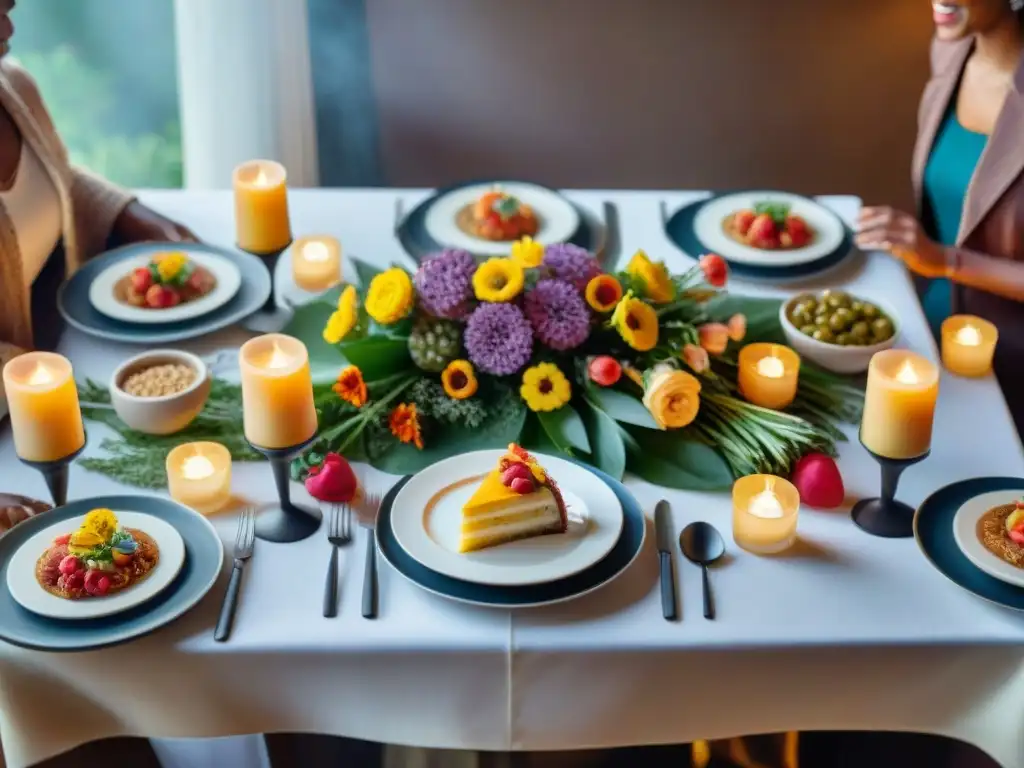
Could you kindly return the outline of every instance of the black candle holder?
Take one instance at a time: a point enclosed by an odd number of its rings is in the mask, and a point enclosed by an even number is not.
[[[916,457],[904,459],[896,459],[880,456],[864,446],[867,451],[881,466],[881,496],[876,498],[862,499],[853,506],[851,514],[854,523],[871,535],[888,538],[909,538],[913,536],[914,509],[908,505],[895,499],[899,479],[905,469],[927,458],[930,451]]]
[[[86,444],[84,440],[83,445],[71,454],[53,461],[32,461],[21,458],[21,462],[27,466],[38,471],[42,474],[50,494],[54,507],[61,507],[67,503],[67,497],[70,465],[84,450]]]
[[[289,447],[276,449],[259,446],[247,441],[253,449],[267,458],[272,470],[278,495],[278,504],[261,509],[256,519],[255,528],[255,537],[268,541],[283,543],[296,542],[311,536],[319,529],[322,519],[322,514],[318,508],[297,505],[291,501],[290,486],[290,462],[301,454],[317,439],[315,435],[302,443]]]
[[[259,252],[239,247],[243,251],[259,258],[268,270],[271,285],[270,294],[261,309],[245,321],[245,326],[252,331],[263,333],[278,332],[285,326],[290,319],[292,314],[279,308],[276,302],[276,269],[281,256],[291,245],[291,241],[278,250],[268,252]]]

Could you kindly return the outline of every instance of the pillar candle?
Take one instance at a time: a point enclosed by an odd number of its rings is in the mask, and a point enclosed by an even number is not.
[[[287,201],[286,172],[283,166],[276,162],[265,160],[253,160],[238,166],[234,171],[233,178],[236,220],[236,235],[238,248],[257,254],[269,254],[281,251],[291,242],[291,234]]]
[[[738,384],[741,394],[751,403],[764,407],[774,409],[784,408],[792,403],[797,393],[800,359],[798,354],[786,346],[768,343],[756,343],[747,345],[740,350],[738,361]]]
[[[919,457],[930,449],[935,406],[938,394],[938,368],[926,358],[908,351],[892,349],[876,353],[872,358],[869,365],[864,408],[860,434],[862,443],[872,452],[885,458],[906,459]]]
[[[992,362],[998,337],[998,331],[995,325],[981,318],[967,315],[957,315],[947,318],[941,325],[942,358],[944,366],[952,373],[967,377],[984,377],[992,372]]]
[[[166,460],[169,493],[173,499],[203,514],[211,514],[220,510],[227,504],[231,494],[231,455],[226,447],[216,442],[195,442],[177,446],[168,453]]]
[[[318,426],[307,349],[299,340],[282,334],[267,334],[250,340],[241,347],[239,355],[243,406],[243,422],[245,438],[253,444],[264,448],[277,449],[299,445],[315,435]]]
[[[62,459],[81,449],[85,443],[85,434],[76,386],[70,361],[60,355],[44,352],[30,352],[10,360],[3,369],[3,378],[12,426],[15,448],[19,457],[27,461],[44,462]]]
[[[341,281],[341,245],[338,239],[330,236],[323,235],[297,238],[291,248],[292,271],[295,284],[301,289],[312,292],[322,292]]]

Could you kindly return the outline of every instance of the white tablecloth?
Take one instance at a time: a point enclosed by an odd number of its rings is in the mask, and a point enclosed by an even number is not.
[[[190,615],[159,633],[118,649],[71,655],[40,654],[0,644],[0,732],[10,768],[19,768],[87,741],[122,734],[162,738],[200,738],[279,731],[319,732],[416,746],[471,749],[563,749],[674,742],[789,729],[866,729],[935,732],[974,742],[1010,768],[1024,765],[1020,726],[1024,711],[1024,617],[981,602],[954,586],[927,564],[912,540],[872,539],[854,526],[845,512],[802,511],[800,554],[783,558],[758,558],[730,546],[731,561],[713,574],[719,614],[715,623],[701,618],[698,570],[675,555],[684,619],[670,624],[661,618],[653,540],[630,571],[607,589],[568,605],[513,613],[464,607],[424,593],[381,564],[381,617],[375,622],[360,618],[362,539],[343,555],[340,616],[330,621],[319,616],[328,545],[321,536],[288,546],[259,542],[244,585],[232,641],[214,644],[212,631],[224,584]],[[982,475],[1022,475],[1024,456],[995,381],[942,377],[931,458],[904,474],[899,496],[913,505],[947,482]],[[338,234],[348,253],[373,263],[410,262],[392,235],[395,197],[402,194],[408,210],[423,192],[301,190],[291,196],[294,232]],[[605,199],[617,205],[623,259],[640,246],[678,270],[688,263],[662,233],[659,200],[674,207],[694,196],[675,192],[570,192],[571,198],[598,214]],[[902,314],[905,344],[933,358],[937,354],[903,268],[876,254],[830,278],[860,295],[885,297]],[[201,237],[226,245],[232,241],[232,204],[228,192],[151,192],[143,200],[192,226]],[[705,518],[730,531],[728,495],[666,491],[631,478],[627,484],[647,510],[662,496],[672,502],[675,526]],[[104,380],[132,349],[68,332],[61,348],[74,362],[76,374]],[[875,495],[879,487],[878,468],[855,441],[843,447],[840,464],[850,496]],[[42,479],[19,469],[7,428],[0,434],[2,489],[45,497]],[[274,498],[271,475],[257,466],[236,465],[235,491],[260,501]],[[70,480],[73,497],[125,490],[114,482],[76,467]],[[237,345],[245,335],[236,330],[182,345],[203,352]],[[849,220],[859,201],[840,197],[824,199]],[[364,481],[383,489],[390,478],[360,467]],[[234,519],[217,518],[224,540],[233,539]],[[735,292],[783,293],[735,281]],[[90,451],[95,451],[103,430],[92,424]]]

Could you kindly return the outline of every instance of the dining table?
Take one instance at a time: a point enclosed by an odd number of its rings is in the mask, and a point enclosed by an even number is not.
[[[330,550],[325,531],[297,543],[255,542],[229,643],[214,642],[214,626],[227,584],[230,556],[217,586],[193,611],[157,632],[114,648],[74,653],[41,653],[0,642],[0,738],[9,768],[23,768],[97,738],[131,735],[163,741],[216,739],[274,732],[320,733],[419,748],[495,751],[564,750],[664,744],[793,730],[882,730],[938,734],[973,743],[1008,768],[1024,768],[1024,615],[986,602],[959,588],[930,564],[913,539],[873,538],[850,521],[850,501],[879,494],[879,466],[857,440],[857,425],[847,425],[838,458],[849,503],[834,511],[801,510],[798,547],[783,557],[749,555],[732,542],[730,494],[665,489],[627,474],[625,484],[649,516],[647,538],[638,559],[613,583],[569,603],[518,610],[480,608],[447,600],[410,584],[382,560],[379,570],[379,617],[369,621],[360,614],[365,529],[340,555],[339,615],[322,617],[322,591]],[[1024,452],[995,377],[963,379],[942,371],[930,457],[904,473],[898,495],[914,507],[947,483],[982,476],[1024,476]],[[431,194],[428,189],[299,189],[288,192],[293,234],[329,234],[341,239],[345,253],[372,264],[416,267],[394,233],[396,205],[407,211]],[[830,287],[885,301],[902,320],[898,344],[936,361],[939,354],[905,267],[884,253],[857,254],[829,273],[792,286],[730,281],[730,292],[775,297]],[[613,209],[607,248],[620,267],[639,248],[678,273],[693,263],[665,235],[663,214],[709,194],[701,191],[567,190],[568,199],[600,221]],[[717,617],[703,618],[700,568],[672,551],[680,604],[678,621],[663,619],[652,511],[661,498],[669,502],[675,535],[694,520],[712,522],[726,538],[726,556],[711,569]],[[141,201],[189,226],[202,240],[231,249],[235,240],[231,190],[140,190]],[[140,349],[67,329],[57,350],[71,359],[77,377],[107,382],[117,364]],[[0,424],[0,490],[46,499],[46,489],[38,473],[22,471],[7,424]],[[240,326],[174,345],[204,356],[224,352],[214,374],[237,378],[236,349],[253,333]],[[232,487],[241,504],[275,499],[274,478],[263,463],[235,463]],[[138,491],[75,465],[70,472],[69,498]],[[230,554],[239,508],[234,507],[211,517]],[[362,486],[384,492],[399,478],[355,464]],[[850,224],[862,203],[854,196],[818,198]],[[90,422],[86,456],[96,455],[106,428]],[[220,765],[250,764],[231,760],[218,741]],[[310,503],[302,485],[293,483],[294,498]]]

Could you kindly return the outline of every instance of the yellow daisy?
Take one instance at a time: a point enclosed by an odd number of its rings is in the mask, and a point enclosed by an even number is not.
[[[571,398],[571,386],[569,381],[556,365],[549,363],[541,363],[526,370],[523,374],[520,395],[530,409],[534,411],[554,411],[566,404]]]
[[[611,326],[617,329],[621,336],[630,347],[639,351],[648,351],[657,345],[659,333],[658,319],[654,309],[648,304],[633,297],[631,290],[623,298],[617,306],[610,321]]]

